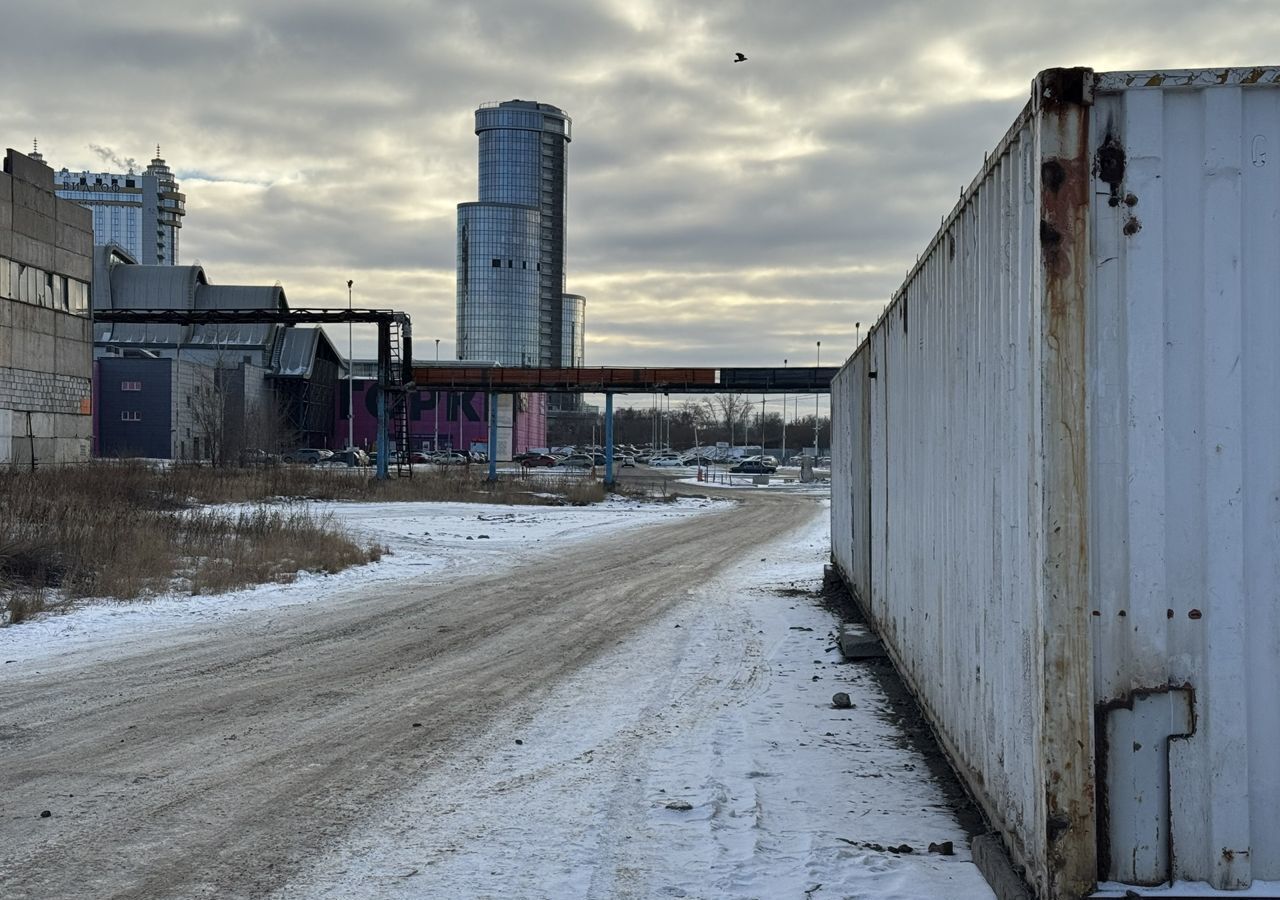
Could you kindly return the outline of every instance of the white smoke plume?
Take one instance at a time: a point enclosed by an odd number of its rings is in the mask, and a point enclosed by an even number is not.
[[[121,172],[135,171],[137,164],[134,157],[121,158],[110,148],[90,143],[89,149],[98,156],[106,163],[111,165]]]

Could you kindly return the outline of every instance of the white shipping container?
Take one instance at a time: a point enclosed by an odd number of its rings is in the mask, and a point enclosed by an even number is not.
[[[1146,885],[1184,878],[1227,890],[1280,879],[1280,209],[1280,69],[1260,68],[1140,73],[1050,70],[1037,77],[1029,103],[959,201],[868,337],[833,382],[832,556],[931,719],[947,750],[1039,897],[1079,897],[1103,879]]]

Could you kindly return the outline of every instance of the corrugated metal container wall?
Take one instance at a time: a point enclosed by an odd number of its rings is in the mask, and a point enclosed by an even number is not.
[[[1087,70],[1052,70],[1037,77],[1031,102],[974,181],[859,350],[833,382],[833,555],[969,784],[1041,897],[1077,897],[1100,877],[1147,885],[1181,877],[1228,889],[1280,877],[1280,702],[1280,362],[1280,158],[1280,96],[1275,69],[1097,75]]]
[[[988,814],[1002,831],[1019,839],[1014,852],[1030,871],[1046,869],[1035,848],[1044,844],[1044,778],[1039,742],[1044,689],[1041,673],[1037,529],[1030,525],[1039,519],[1037,382],[1039,308],[1029,301],[1036,256],[1035,139],[1029,114],[1011,131],[897,295],[888,313],[833,385],[839,443],[833,450],[833,549],[841,569],[868,605],[875,624],[969,782],[982,785]],[[845,537],[859,517],[865,523],[860,542]]]
[[[1223,888],[1246,887],[1251,879],[1280,880],[1280,435],[1280,96],[1274,69],[1229,72],[1099,75],[1091,115],[1091,146],[1108,164],[1094,190],[1090,360],[1091,535],[1094,671],[1100,787],[1104,818],[1103,871],[1130,883],[1159,883],[1170,873]]]

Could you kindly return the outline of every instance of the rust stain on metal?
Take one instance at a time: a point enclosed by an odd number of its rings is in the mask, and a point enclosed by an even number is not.
[[[1141,222],[1135,217],[1129,217],[1126,221],[1123,227],[1123,233],[1127,236],[1132,236],[1141,230]]]
[[[1099,179],[1109,185],[1110,189],[1109,205],[1114,207],[1121,203],[1121,189],[1126,169],[1126,153],[1123,146],[1110,130],[1096,152],[1095,171]]]
[[[1086,613],[1090,609],[1088,567],[1087,417],[1085,409],[1086,302],[1089,250],[1088,218],[1092,185],[1087,103],[1091,102],[1093,77],[1090,71],[1069,69],[1042,73],[1038,80],[1039,122],[1043,152],[1040,163],[1039,226],[1043,294],[1045,486],[1044,497],[1048,543],[1044,562],[1046,621],[1045,674],[1055,685],[1046,701],[1046,734],[1044,744],[1048,898],[1076,897],[1092,887],[1096,876],[1092,763],[1090,756],[1090,652]]]
[[[1041,167],[1041,179],[1045,189],[1055,194],[1061,189],[1066,177],[1065,172],[1059,160],[1046,160]]]
[[[1162,85],[1164,81],[1164,76],[1159,74],[1154,74],[1147,79],[1145,86],[1150,87],[1158,87]]]
[[[1188,613],[1188,618],[1194,620],[1198,620],[1202,618],[1203,614],[1201,610],[1192,608]]]

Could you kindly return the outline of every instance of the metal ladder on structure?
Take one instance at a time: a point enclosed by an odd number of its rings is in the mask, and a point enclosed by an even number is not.
[[[396,447],[395,468],[398,477],[412,477],[413,469],[411,460],[409,402],[409,391],[404,383],[405,362],[402,351],[402,328],[407,328],[408,324],[397,319],[390,323],[389,367],[392,384],[382,386],[386,393],[389,433],[392,446]]]

